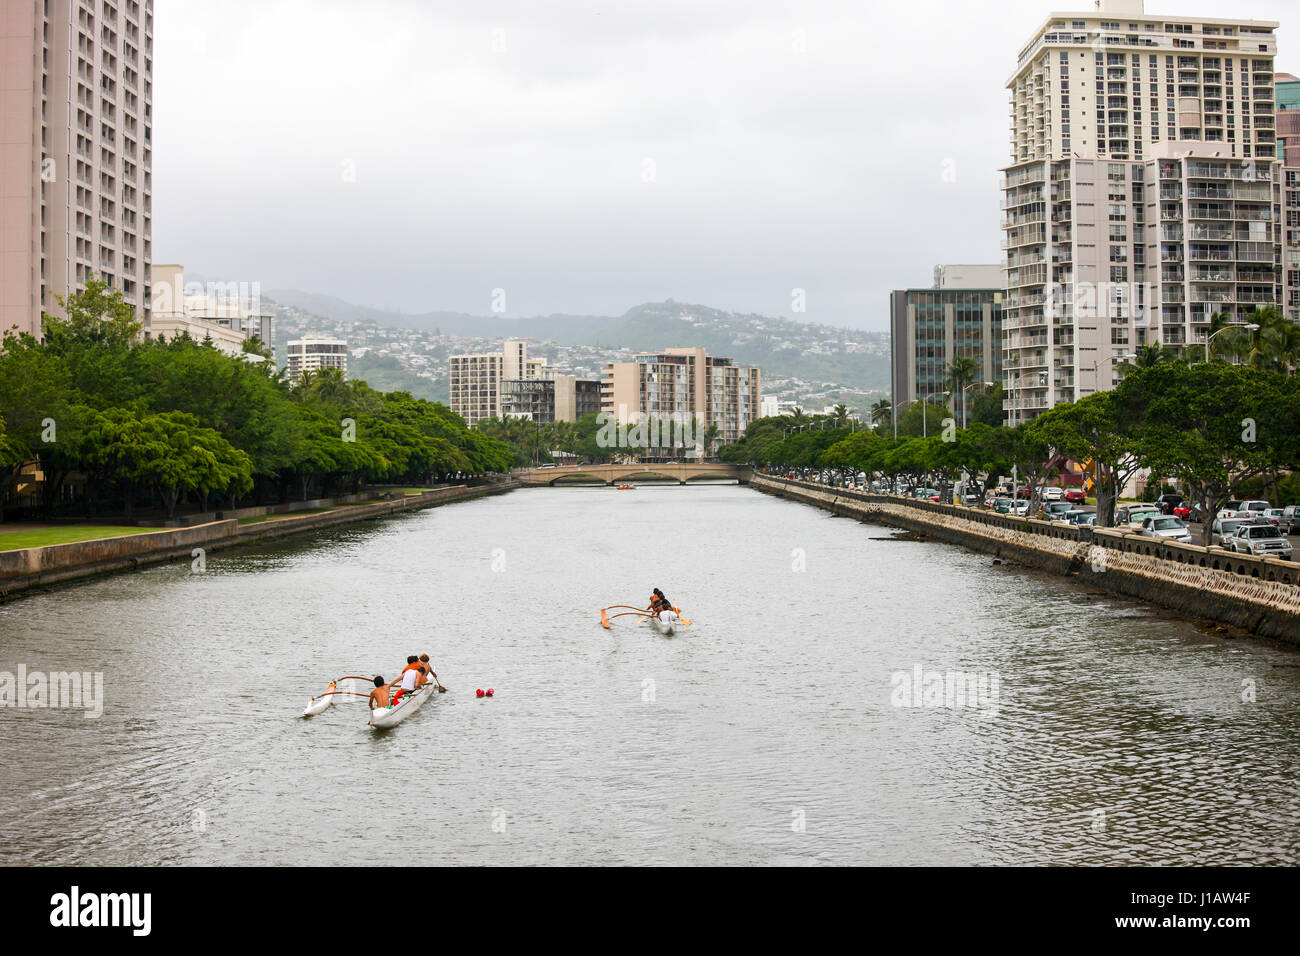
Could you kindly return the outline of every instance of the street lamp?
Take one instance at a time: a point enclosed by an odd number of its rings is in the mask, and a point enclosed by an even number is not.
[[[1223,332],[1232,329],[1245,329],[1251,331],[1259,331],[1260,325],[1256,323],[1233,323],[1224,326],[1207,337],[1205,344],[1205,357],[1200,364],[1208,363],[1210,355],[1210,343],[1214,337]]]
[[[891,407],[893,422],[894,439],[896,440],[898,436],[897,426],[898,422],[898,409],[900,406],[895,402]],[[911,399],[901,404],[901,407],[905,408],[909,405],[921,399]]]
[[[923,437],[928,437],[928,416],[925,409],[923,409]],[[951,393],[945,390],[946,391],[935,392],[925,396],[924,404],[929,404],[929,399],[937,395],[947,395]]]
[[[966,391],[973,387],[979,386],[992,387],[997,383],[990,381],[985,382],[974,382],[969,384],[962,389],[963,428],[968,427],[968,415],[966,407]]]
[[[1118,360],[1132,360],[1138,357],[1134,352],[1121,355],[1113,355],[1098,359],[1093,363],[1094,385],[1094,391],[1097,391],[1097,374],[1101,365],[1106,362]]]

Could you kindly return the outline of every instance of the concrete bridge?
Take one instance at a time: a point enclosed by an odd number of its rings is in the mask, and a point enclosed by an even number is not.
[[[522,484],[532,486],[545,486],[598,483],[608,485],[648,483],[676,483],[682,486],[692,481],[733,480],[745,485],[749,481],[750,471],[748,467],[719,463],[652,463],[569,465],[515,471],[514,475]]]

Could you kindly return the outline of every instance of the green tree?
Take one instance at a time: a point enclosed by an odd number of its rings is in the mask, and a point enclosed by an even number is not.
[[[1136,434],[1142,461],[1155,474],[1176,478],[1189,497],[1211,517],[1248,482],[1261,476],[1280,459],[1294,454],[1294,421],[1295,387],[1282,376],[1220,362],[1189,366],[1170,364],[1145,369],[1127,378],[1120,388],[1140,392],[1147,409]],[[1202,544],[1209,545],[1212,532],[1210,520],[1202,527]]]

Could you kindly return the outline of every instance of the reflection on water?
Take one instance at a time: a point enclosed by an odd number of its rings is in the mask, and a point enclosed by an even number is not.
[[[395,518],[285,545],[209,556],[205,574],[182,564],[101,580],[0,606],[0,670],[103,671],[106,691],[103,719],[85,720],[78,711],[0,709],[0,862],[97,864],[386,862],[397,834],[428,833],[420,852],[429,862],[520,863],[1246,864],[1299,862],[1300,656],[1273,644],[1208,637],[1135,604],[943,545],[883,540],[881,530],[733,486],[529,490]],[[340,674],[397,674],[407,654],[428,651],[448,691],[388,734],[367,729],[364,703],[343,703],[308,721],[297,717],[308,697]],[[895,706],[900,677],[931,673],[997,676],[996,706]],[[658,585],[696,625],[671,639],[624,618],[601,630],[601,605],[643,602]]]

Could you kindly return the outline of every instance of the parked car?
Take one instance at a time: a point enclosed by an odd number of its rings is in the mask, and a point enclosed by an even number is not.
[[[1227,540],[1229,549],[1238,553],[1246,553],[1258,556],[1277,556],[1286,559],[1291,559],[1293,549],[1291,543],[1277,528],[1265,523],[1245,522],[1239,526]]]
[[[1117,509],[1116,516],[1116,524],[1120,527],[1133,524],[1139,524],[1147,515],[1160,513],[1158,506],[1152,503],[1139,503],[1135,504],[1124,505]]]
[[[1282,509],[1282,515],[1278,523],[1280,530],[1288,534],[1295,534],[1300,527],[1300,506],[1294,505],[1289,505]]]
[[[1233,518],[1216,518],[1213,522],[1211,532],[1211,544],[1226,548],[1228,547],[1227,538],[1234,534],[1238,527],[1246,523],[1245,519]]]
[[[1280,508],[1271,508],[1263,515],[1274,527],[1280,527],[1280,522],[1284,509]]]
[[[1182,495],[1169,493],[1162,495],[1156,499],[1155,503],[1159,506],[1163,514],[1168,515],[1172,515],[1175,507],[1182,503],[1184,499]]]
[[[1090,513],[1076,507],[1069,510],[1052,516],[1050,520],[1068,524],[1076,524],[1076,517]]]
[[[1242,501],[1238,508],[1238,517],[1248,518],[1253,517],[1263,517],[1265,513],[1271,509],[1271,503],[1265,500],[1256,499]]]
[[[1231,500],[1226,502],[1218,512],[1217,517],[1222,518],[1233,518],[1237,517],[1237,513],[1242,503],[1240,500]]]
[[[1173,516],[1159,515],[1151,515],[1144,518],[1141,525],[1140,534],[1144,536],[1163,539],[1171,539],[1186,543],[1191,543],[1191,536],[1188,529],[1181,519]]]
[[[1054,486],[1047,486],[1042,489],[1042,500],[1052,502],[1062,501],[1064,498],[1064,489]]]
[[[1080,526],[1095,526],[1097,517],[1096,512],[1084,511],[1083,510],[1068,513],[1066,519],[1069,523]]]
[[[1044,504],[1039,511],[1039,517],[1049,520],[1057,520],[1059,515],[1066,513],[1064,512],[1075,510],[1071,503],[1062,501],[1052,501]]]
[[[1086,503],[1086,493],[1081,489],[1070,489],[1064,493],[1064,500],[1072,503],[1081,504]]]

